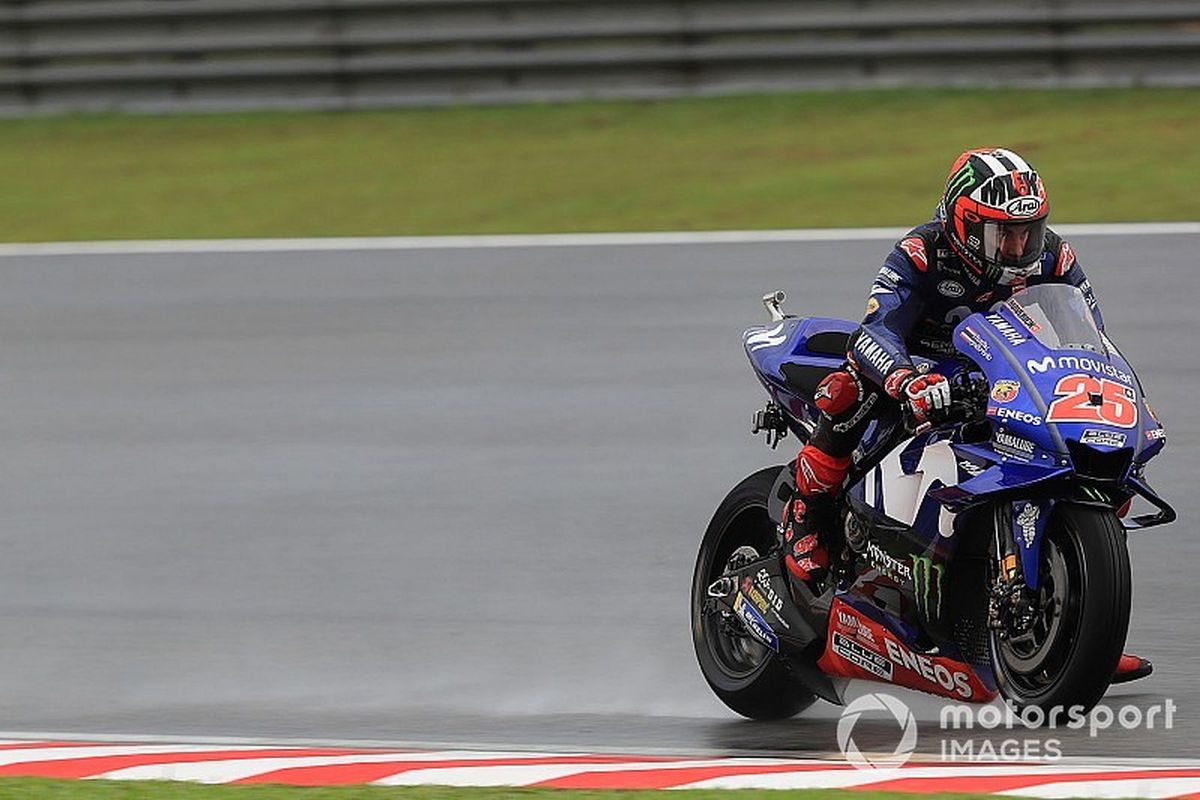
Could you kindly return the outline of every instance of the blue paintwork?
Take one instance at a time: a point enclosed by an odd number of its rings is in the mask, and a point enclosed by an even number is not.
[[[1074,472],[1067,443],[1090,437],[1089,447],[1105,453],[1120,449],[1117,440],[1133,450],[1132,468],[1120,477],[1123,485],[1145,487],[1139,476],[1141,466],[1161,450],[1166,440],[1131,367],[1106,338],[1108,356],[1077,349],[1052,349],[1043,344],[1007,305],[999,305],[992,312],[971,314],[956,327],[953,342],[958,351],[975,363],[994,388],[999,381],[1013,382],[1020,388],[1009,400],[989,402],[987,414],[994,432],[990,441],[963,442],[960,426],[930,431],[901,443],[900,464],[905,474],[914,474],[926,448],[938,442],[948,442],[958,464],[958,482],[946,487],[937,482],[929,488],[906,535],[912,550],[944,562],[952,558],[957,536],[944,537],[938,533],[938,516],[943,506],[955,513],[1002,496],[1013,502],[1013,524],[1027,584],[1037,588],[1040,543],[1055,502],[1046,498],[1032,501],[1038,512],[1033,538],[1027,542],[1019,518],[1027,503],[1020,491],[1042,489],[1047,484],[1069,480]],[[759,379],[776,403],[792,417],[793,430],[799,432],[802,423],[814,423],[818,415],[810,397],[801,397],[787,381],[782,370],[787,363],[834,369],[844,364],[844,358],[809,352],[806,342],[819,332],[852,333],[858,326],[842,319],[789,317],[780,322],[748,329],[744,336],[745,348]],[[1104,422],[1050,422],[1049,417],[1060,379],[1078,374],[1115,382],[1137,410],[1135,422],[1125,427]],[[896,585],[862,578],[853,587],[838,594],[841,598],[886,626],[911,645],[919,635],[912,621],[877,608],[862,592]],[[883,516],[880,469],[872,469],[846,491],[854,507],[886,528],[903,527]],[[872,423],[856,455],[868,454],[887,432]],[[991,688],[996,684],[987,669],[975,672]],[[873,482],[874,507],[866,505],[867,483]],[[943,373],[959,362],[934,364]]]
[[[845,362],[845,355],[832,356],[810,352],[806,345],[810,336],[819,333],[837,332],[849,335],[858,326],[845,320],[817,317],[806,318],[788,317],[781,322],[748,328],[743,335],[744,347],[759,380],[779,407],[785,410],[796,421],[814,423],[818,413],[810,397],[801,395],[788,382],[781,368],[787,363],[835,370]],[[793,433],[800,433],[799,427],[793,425]]]

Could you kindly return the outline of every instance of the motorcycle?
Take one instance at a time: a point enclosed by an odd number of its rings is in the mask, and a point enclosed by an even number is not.
[[[793,717],[819,698],[841,705],[850,678],[890,683],[960,702],[987,703],[1000,694],[1015,706],[1090,710],[1107,689],[1126,640],[1132,593],[1126,532],[1172,522],[1177,514],[1147,483],[1144,466],[1165,446],[1165,433],[1127,360],[1094,322],[1083,293],[1069,285],[1049,284],[1023,289],[987,312],[968,315],[953,330],[954,355],[941,360],[915,359],[918,368],[950,376],[953,403],[941,419],[918,426],[893,403],[878,411],[858,448],[839,499],[829,578],[814,590],[787,573],[781,519],[794,490],[794,463],[764,468],[741,481],[720,503],[701,542],[691,588],[691,618],[696,656],[709,686],[730,709],[753,720]],[[843,367],[854,322],[784,315],[782,291],[763,297],[772,321],[744,332],[745,351],[771,400],[754,416],[753,433],[764,433],[772,449],[789,433],[807,442],[820,415],[811,398],[823,377]],[[1135,495],[1154,507],[1153,513],[1127,516]]]

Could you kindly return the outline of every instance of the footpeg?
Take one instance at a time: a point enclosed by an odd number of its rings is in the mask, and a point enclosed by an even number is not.
[[[771,449],[775,449],[781,440],[787,437],[788,431],[786,420],[780,408],[773,402],[769,402],[762,408],[755,412],[752,419],[752,434],[756,435],[762,432],[766,432],[766,443]]]

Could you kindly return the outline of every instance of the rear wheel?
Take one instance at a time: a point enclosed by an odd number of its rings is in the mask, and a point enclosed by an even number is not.
[[[731,612],[707,597],[708,587],[730,569],[769,552],[776,544],[775,524],[768,514],[768,498],[782,467],[770,467],[749,476],[731,491],[718,508],[704,536],[695,567],[691,597],[691,612],[694,647],[702,673],[715,694],[734,712],[753,719],[770,720],[791,717],[813,703],[816,696],[792,678],[784,662],[777,654],[749,635]]]
[[[1063,503],[1058,506],[1042,538],[1035,619],[1028,629],[1002,640],[992,632],[993,663],[1002,694],[1021,708],[1037,706],[1048,712],[1054,707],[1091,709],[1107,690],[1125,643],[1131,606],[1131,573],[1124,531],[1112,510]]]

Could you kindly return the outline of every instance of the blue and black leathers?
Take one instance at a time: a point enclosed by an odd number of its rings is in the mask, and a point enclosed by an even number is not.
[[[863,323],[849,340],[848,371],[857,385],[857,402],[834,416],[823,414],[810,443],[829,457],[847,457],[857,445],[872,418],[879,413],[887,396],[896,397],[896,379],[913,368],[911,354],[939,360],[956,352],[951,342],[954,327],[973,312],[985,311],[1026,286],[1053,282],[1068,283],[1081,289],[1100,329],[1104,325],[1092,289],[1070,245],[1053,231],[1046,231],[1044,253],[1032,274],[1013,285],[987,284],[955,255],[945,237],[939,218],[910,230],[887,257],[872,286]]]
[[[908,233],[889,254],[872,287],[865,318],[851,340],[849,358],[862,376],[882,387],[890,374],[905,367],[912,368],[910,353],[937,359],[955,353],[950,339],[955,326],[972,313],[986,310],[1025,286],[1051,282],[1068,283],[1081,289],[1100,329],[1104,327],[1091,287],[1069,244],[1051,231],[1046,232],[1045,248],[1036,270],[1019,285],[982,285],[974,272],[955,256],[943,234],[940,221],[934,220]]]

